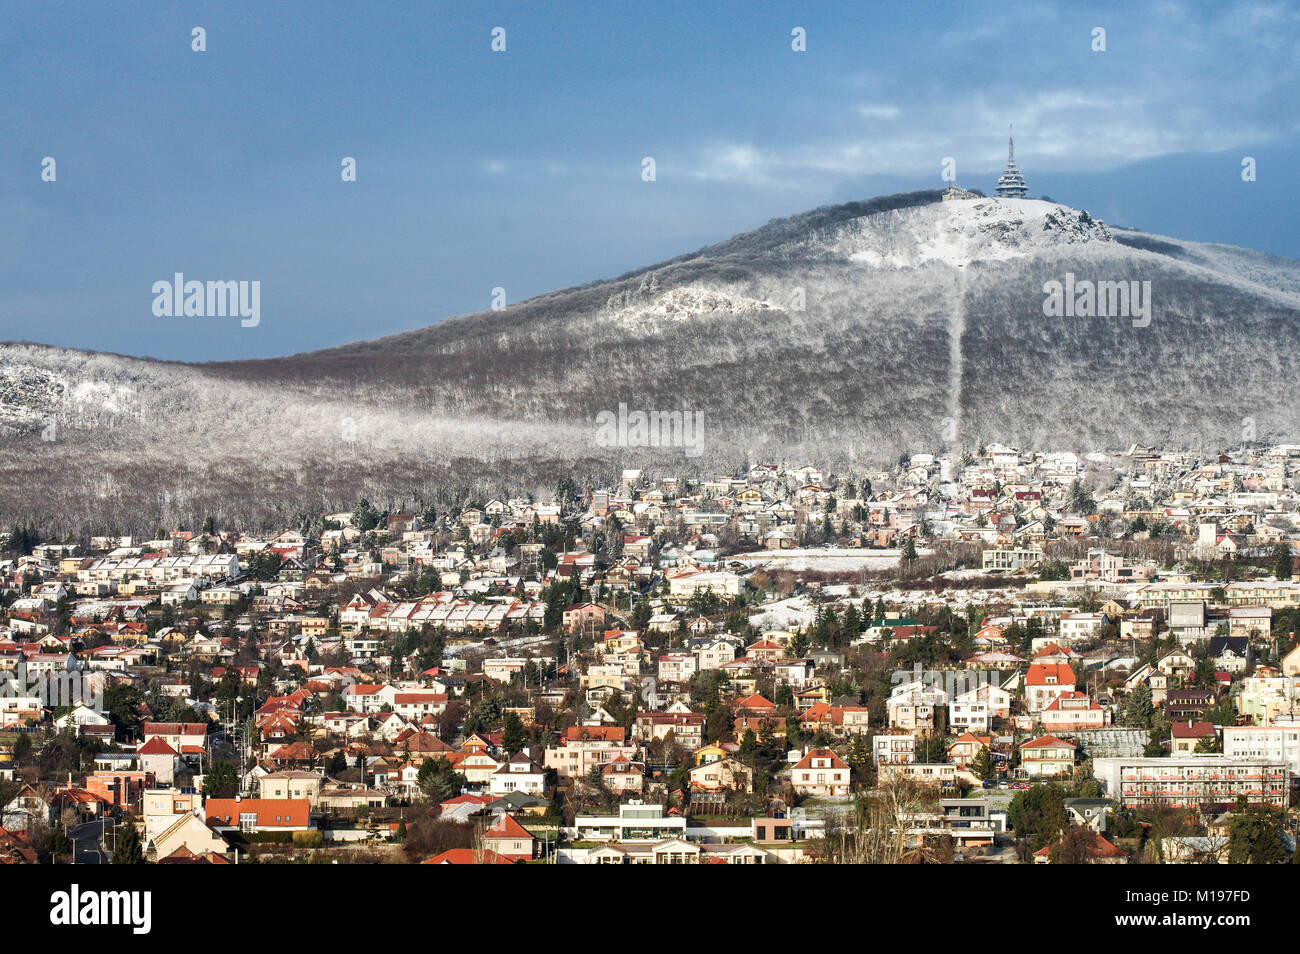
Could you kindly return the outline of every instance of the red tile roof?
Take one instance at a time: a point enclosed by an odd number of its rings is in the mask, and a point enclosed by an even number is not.
[[[582,741],[595,740],[621,742],[625,740],[626,732],[622,726],[570,726],[565,731],[562,741]]]
[[[458,864],[462,865],[475,864],[513,864],[508,860],[487,848],[481,852],[481,861],[473,849],[451,849],[426,860],[421,864]]]
[[[521,839],[525,838],[532,839],[533,835],[513,818],[507,814],[502,814],[498,820],[484,833],[484,839]]]
[[[1172,737],[1177,738],[1212,738],[1216,736],[1216,730],[1214,725],[1207,721],[1177,721],[1172,724]]]
[[[204,803],[204,812],[208,824],[222,827],[239,825],[240,814],[256,813],[258,828],[306,828],[309,822],[310,801],[306,799],[225,799],[211,798]]]
[[[178,755],[174,748],[167,743],[161,736],[155,736],[138,749],[137,753],[143,755],[170,755],[174,756]]]
[[[814,759],[829,758],[831,769],[847,769],[847,765],[831,749],[811,749],[793,768],[798,769],[804,769],[811,768]]]
[[[1100,834],[1089,829],[1089,834],[1093,842],[1088,849],[1089,856],[1096,858],[1126,858],[1125,852],[1113,844]],[[1039,857],[1050,857],[1051,853],[1060,844],[1059,840],[1055,845],[1046,846],[1034,853]]]
[[[1034,663],[1030,665],[1026,679],[1026,684],[1030,686],[1068,685],[1073,686],[1076,682],[1075,675],[1069,665],[1061,663]]]

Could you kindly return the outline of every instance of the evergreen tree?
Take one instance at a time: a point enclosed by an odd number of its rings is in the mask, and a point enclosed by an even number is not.
[[[234,767],[228,762],[217,758],[212,764],[208,772],[204,777],[202,794],[207,798],[232,798],[238,793],[239,780]]]
[[[1008,807],[1009,818],[1018,838],[1032,838],[1030,846],[1034,851],[1057,842],[1069,822],[1061,789],[1053,785],[1038,784],[1029,789],[1018,792]]]
[[[380,515],[367,499],[362,498],[354,510],[352,516],[352,527],[362,533],[366,533],[374,529],[379,523]]]
[[[752,729],[746,729],[741,741],[739,753],[742,761],[751,766],[753,765],[758,748],[758,741],[756,736]]]
[[[126,814],[117,830],[112,857],[112,864],[143,864],[145,860],[139,834],[130,816]]]
[[[867,733],[854,733],[845,756],[845,761],[854,773],[857,773],[860,778],[865,777],[870,768],[873,761],[872,745]]]
[[[915,761],[922,764],[934,764],[946,762],[947,758],[946,746],[943,737],[939,735],[929,735],[917,740],[914,747],[914,753]]]
[[[1143,756],[1147,758],[1158,758],[1165,755],[1163,739],[1164,735],[1164,726],[1157,726],[1151,729],[1149,739],[1143,750]]]
[[[1123,711],[1123,721],[1126,726],[1135,727],[1148,727],[1154,710],[1150,688],[1143,682],[1130,691],[1124,702]]]
[[[1286,543],[1280,543],[1274,547],[1272,556],[1273,560],[1273,573],[1280,580],[1285,580],[1290,578],[1292,574],[1292,557],[1291,546]]]
[[[1287,860],[1282,838],[1282,821],[1279,813],[1271,809],[1260,807],[1245,808],[1243,795],[1229,825],[1229,861],[1234,864],[1280,864]]]
[[[510,712],[505,715],[503,723],[503,744],[507,752],[511,755],[517,754],[524,748],[525,736],[522,721],[516,713]]]
[[[851,604],[845,611],[843,619],[842,628],[846,638],[850,641],[857,639],[863,628],[860,615],[855,605]]]

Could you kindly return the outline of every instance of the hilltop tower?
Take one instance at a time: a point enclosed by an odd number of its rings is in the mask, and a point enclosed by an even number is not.
[[[1012,128],[1012,135],[1009,135],[1008,156],[1008,162],[1006,168],[999,178],[996,189],[996,193],[999,197],[1024,198],[1027,192],[1027,187],[1023,177],[1017,167],[1014,157],[1014,141]]]

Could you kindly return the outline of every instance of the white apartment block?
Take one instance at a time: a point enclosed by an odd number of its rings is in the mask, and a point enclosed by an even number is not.
[[[876,735],[873,741],[873,753],[874,761],[878,764],[907,764],[914,761],[915,736],[909,734],[903,735]]]
[[[1292,721],[1269,725],[1223,727],[1223,753],[1225,757],[1259,759],[1287,764],[1292,774],[1300,774],[1300,724]]]
[[[1094,773],[1105,794],[1127,808],[1162,805],[1178,808],[1194,808],[1208,804],[1234,804],[1239,795],[1245,795],[1250,803],[1283,807],[1288,804],[1290,770],[1286,763],[1268,758],[1243,758],[1205,754],[1192,756],[1151,758],[1099,758],[1093,760]]]

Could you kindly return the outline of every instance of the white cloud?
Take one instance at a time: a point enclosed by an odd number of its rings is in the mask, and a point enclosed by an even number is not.
[[[892,119],[900,115],[901,110],[897,106],[882,104],[876,104],[872,105],[864,105],[857,107],[857,111],[862,117],[870,120],[885,119]]]
[[[959,177],[994,172],[1005,160],[1007,124],[1015,124],[1017,156],[1023,165],[1056,171],[1104,171],[1131,162],[1175,154],[1256,149],[1300,132],[1300,110],[1296,110],[1300,65],[1292,47],[1300,10],[1280,3],[1249,2],[1209,9],[1168,2],[1144,15],[1115,15],[1109,26],[1109,51],[1091,53],[1089,33],[1065,5],[1047,4],[1037,9],[1020,32],[1023,42],[1008,48],[1005,33],[980,23],[957,23],[934,39],[938,62],[949,65],[923,77],[867,68],[827,79],[827,102],[844,104],[828,110],[817,139],[699,142],[689,153],[689,173],[699,179],[794,189],[825,187],[827,177],[850,175],[934,175],[937,187],[943,157],[956,158]],[[1079,31],[1071,52],[1069,31]]]

